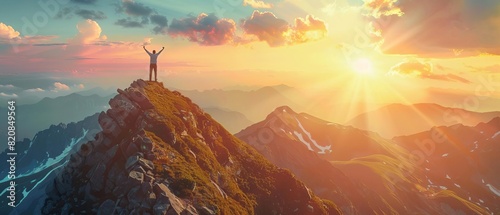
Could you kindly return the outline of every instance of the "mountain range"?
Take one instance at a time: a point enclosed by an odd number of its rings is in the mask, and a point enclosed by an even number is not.
[[[16,150],[17,154],[16,159],[16,196],[18,204],[11,214],[40,214],[40,210],[44,202],[39,200],[45,198],[45,188],[48,182],[54,179],[56,174],[61,168],[68,161],[71,154],[76,152],[80,145],[92,139],[101,129],[98,123],[98,114],[95,114],[75,123],[52,125],[48,128],[38,132],[32,140],[26,139],[16,142]],[[10,181],[7,177],[9,169],[3,167],[0,171],[2,177],[0,181],[0,186],[7,187]],[[4,212],[12,209],[7,204],[9,199],[3,197],[0,201],[0,211]],[[5,160],[10,159],[7,155],[7,150],[0,154],[0,159]],[[3,190],[2,195],[7,191]]]
[[[401,105],[401,114],[396,110],[394,116],[419,117],[412,114],[416,108],[435,124],[414,124],[416,132],[403,135],[383,135],[395,138],[389,139],[375,133],[389,122],[377,121],[381,125],[363,129],[358,126],[333,123],[305,113],[298,113],[289,106],[278,107],[252,124],[245,114],[253,111],[255,119],[273,105],[302,102],[292,98],[295,92],[287,87],[271,87],[249,92],[204,91],[200,92],[191,91],[205,106],[201,107],[181,92],[168,90],[160,83],[137,80],[102,105],[103,113],[91,115],[76,123],[62,124],[58,122],[35,135],[33,140],[27,139],[17,142],[19,154],[18,169],[20,175],[17,180],[21,202],[11,214],[254,214],[499,214],[500,178],[496,157],[499,153],[500,119],[495,112],[479,113],[428,104],[419,104],[409,107]],[[72,107],[71,100],[83,95],[73,95],[68,97],[41,100],[42,107],[53,107],[53,112],[62,107]],[[247,111],[235,102],[248,99],[257,103],[261,97],[257,94],[275,95],[276,100],[246,106],[262,110]],[[391,121],[411,131],[412,127],[399,120]],[[442,114],[449,114],[449,120],[441,120]],[[4,201],[1,211],[9,211]],[[244,130],[230,129],[250,125]],[[217,102],[222,102],[217,106],[207,106]],[[7,180],[3,179],[0,183],[6,186]],[[226,106],[245,111],[234,111]]]
[[[412,137],[395,141],[383,138],[372,132],[328,122],[304,113],[297,113],[288,107],[279,107],[263,120],[236,134],[236,136],[254,147],[275,165],[291,170],[296,176],[321,197],[329,199],[338,204],[344,214],[487,214],[496,213],[500,207],[491,202],[498,202],[497,188],[500,184],[498,178],[488,178],[476,172],[470,171],[460,176],[452,172],[465,166],[473,171],[478,165],[469,163],[470,158],[456,166],[452,162],[445,168],[440,168],[442,160],[427,161],[426,167],[414,159],[414,151],[404,143],[415,141]],[[484,131],[484,139],[489,138],[489,146],[495,145],[495,140],[491,139],[500,128],[495,122],[500,119],[495,117],[495,121],[479,126],[488,127],[488,132]],[[492,148],[484,148],[484,152],[491,156],[484,156],[488,162],[482,162],[483,171],[492,174],[498,167],[496,162],[488,160],[497,151],[490,151]],[[463,179],[442,181],[434,179],[430,185],[428,179],[433,177],[426,168],[435,169],[440,176],[451,175]],[[451,188],[455,182],[461,184],[460,180],[472,180],[479,183],[481,190],[476,187],[464,187],[460,190]],[[440,153],[450,153],[450,157],[455,150],[449,145],[442,145]],[[459,134],[465,135],[470,133],[455,131]],[[488,192],[488,183],[492,188],[492,192]],[[453,155],[458,160],[462,155]],[[481,185],[481,178],[486,180]]]

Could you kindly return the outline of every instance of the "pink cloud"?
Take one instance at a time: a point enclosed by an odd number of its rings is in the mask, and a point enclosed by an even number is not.
[[[60,82],[56,82],[52,85],[54,86],[54,91],[65,91],[70,90],[70,87],[67,85]]]
[[[325,22],[308,14],[305,19],[301,18],[296,18],[294,27],[284,20],[277,17],[271,12],[262,12],[255,10],[251,17],[243,21],[242,26],[243,29],[246,34],[256,36],[259,41],[264,41],[268,43],[268,45],[272,47],[297,44],[320,39],[326,36],[327,30]]]

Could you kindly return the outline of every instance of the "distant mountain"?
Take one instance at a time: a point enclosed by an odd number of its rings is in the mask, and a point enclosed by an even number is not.
[[[38,200],[43,203],[42,214],[235,214],[339,214],[337,206],[330,201],[320,199],[288,171],[274,166],[255,150],[232,135],[188,98],[164,88],[161,83],[139,80],[133,82],[129,88],[122,91],[110,101],[111,108],[100,114],[98,120],[103,129],[93,140],[83,144],[46,188],[47,198]]]
[[[234,134],[235,133],[252,124],[253,124],[253,122],[249,120],[246,116],[241,113],[220,108],[210,107],[212,108],[203,108],[203,110],[209,114],[217,121],[223,125],[225,129]]]
[[[81,120],[87,116],[100,112],[108,107],[108,102],[110,98],[103,97],[96,95],[84,96],[74,93],[69,95],[55,98],[45,98],[34,104],[17,106],[16,111],[17,136],[18,140],[22,140],[24,138],[32,139],[36,133],[54,124],[75,122]],[[4,135],[7,127],[5,123],[0,124],[0,133]],[[6,145],[1,143],[0,150],[4,151]],[[3,113],[1,118],[5,117]]]
[[[35,136],[33,140],[25,139],[16,143],[15,153],[17,151],[16,162],[16,194],[18,212],[25,214],[34,214],[38,203],[38,210],[43,206],[43,202],[37,201],[45,195],[45,187],[48,181],[54,180],[55,174],[64,163],[68,161],[69,155],[75,152],[79,148],[81,144],[90,140],[100,131],[100,127],[98,123],[98,114],[87,117],[83,120],[75,123],[52,125],[48,129],[38,132]],[[2,177],[0,181],[0,186],[7,187],[10,181],[7,177],[10,168],[3,164],[0,174]],[[0,201],[0,211],[10,211],[11,207],[7,205],[9,200],[3,197]],[[7,150],[0,154],[0,160],[8,160],[10,156],[7,156]]]
[[[265,120],[255,124],[236,134],[236,136],[254,147],[274,164],[280,167],[289,169],[310,188],[321,197],[329,199],[336,203],[344,214],[489,214],[488,209],[469,200],[464,196],[449,190],[434,189],[426,188],[425,173],[414,160],[410,151],[390,140],[384,139],[375,133],[328,122],[304,113],[297,113],[288,107],[280,107],[267,116]]]
[[[105,89],[101,87],[97,87],[93,88],[77,92],[76,93],[83,96],[87,96],[98,95],[102,97],[109,98],[110,98],[118,93],[116,91],[114,88],[109,88]]]
[[[412,152],[415,156],[420,167],[425,170],[426,179],[425,182],[428,189],[442,189],[452,191],[474,203],[489,210],[490,214],[500,214],[500,170],[500,164],[498,161],[498,155],[500,155],[500,116],[486,123],[480,123],[473,127],[459,125],[434,127],[433,129],[412,135],[398,137],[394,138],[397,143]]]
[[[210,90],[204,91],[188,90],[190,91],[182,90],[178,90],[191,99],[202,107],[218,107],[242,113],[251,121],[257,121],[263,118],[276,107],[285,105],[300,109],[300,105],[295,103],[282,94],[277,90],[272,87],[265,87],[252,91],[247,91],[233,90],[229,91],[223,90]]]
[[[500,106],[500,93],[498,90],[494,91],[487,87],[481,88],[475,88],[471,91],[462,90],[458,89],[448,89],[444,88],[430,87],[425,90],[427,95],[424,102],[429,103],[437,103],[446,106],[452,107],[456,105],[466,106],[472,106],[476,108],[478,112],[497,111]]]
[[[391,138],[396,136],[412,134],[427,130],[434,126],[450,126],[458,123],[471,126],[482,122],[486,122],[495,117],[500,116],[500,111],[482,113],[470,111],[462,109],[445,107],[435,104],[422,103],[422,104],[407,105],[399,104],[393,104],[385,106],[376,110],[359,115],[347,122],[347,124],[362,129],[370,130],[378,133],[387,138]]]

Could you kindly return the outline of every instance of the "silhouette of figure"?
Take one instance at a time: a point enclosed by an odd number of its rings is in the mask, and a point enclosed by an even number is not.
[[[154,51],[153,49],[153,53],[149,52],[145,47],[144,45],[143,47],[146,52],[147,52],[150,57],[150,66],[149,81],[152,81],[152,73],[154,69],[155,81],[157,81],[157,59],[158,57],[164,49],[164,46],[157,54],[155,49]]]

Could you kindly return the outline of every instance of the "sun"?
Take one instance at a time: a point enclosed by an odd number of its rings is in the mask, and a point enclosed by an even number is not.
[[[354,72],[359,75],[362,76],[372,76],[374,75],[374,71],[373,64],[371,60],[367,58],[360,58],[351,62],[351,66]]]

